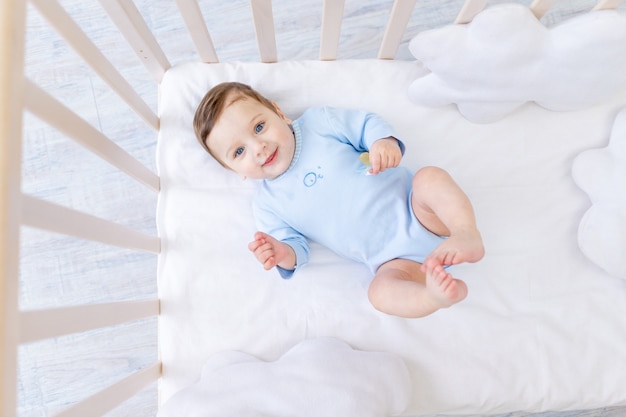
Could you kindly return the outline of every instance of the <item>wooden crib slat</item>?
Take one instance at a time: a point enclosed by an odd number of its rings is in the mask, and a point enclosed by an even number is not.
[[[383,39],[378,55],[378,59],[394,59],[412,13],[417,0],[395,0],[392,8],[391,15],[384,34]]]
[[[24,311],[20,312],[20,342],[25,343],[87,331],[116,325],[158,315],[159,311],[159,300],[148,300],[146,301],[139,301],[117,302],[100,304],[76,306],[42,310]]]
[[[271,0],[251,0],[252,11],[253,15],[256,34],[259,50],[262,62],[268,63],[277,62],[277,54],[275,34],[272,6]]]
[[[24,56],[25,2],[17,0],[1,0],[0,5],[0,415],[4,417],[15,417],[17,408],[17,385],[18,311],[20,212],[19,198],[21,192],[22,110],[21,102],[23,92],[21,86]]]
[[[159,191],[160,183],[158,176],[95,128],[62,104],[31,81],[25,80],[24,90],[25,94],[24,100],[26,109],[42,120],[58,129],[98,156],[154,191]]]
[[[475,16],[483,10],[488,0],[466,0],[454,23],[457,24],[463,24],[471,22]]]
[[[156,253],[160,253],[160,239],[118,224],[78,211],[23,194],[21,199],[22,209],[22,224],[41,229],[130,249]]]
[[[341,27],[344,12],[345,0],[324,0],[323,7],[323,11],[321,29],[320,47],[319,60],[334,60],[337,58]]]
[[[600,10],[615,9],[625,0],[602,0],[592,9],[595,10]]]
[[[212,40],[200,9],[197,0],[177,0],[176,2],[184,22],[200,57],[203,62],[211,63],[215,63],[219,62]]]
[[[529,7],[535,16],[539,19],[555,4],[557,0],[533,0]]]
[[[59,4],[56,0],[31,0],[31,2],[55,29],[97,74],[154,130],[158,130],[159,122],[158,118],[132,87],[85,34]]]
[[[159,378],[161,373],[161,363],[157,362],[125,378],[119,382],[97,393],[83,401],[55,415],[55,417],[94,417],[104,415],[135,395]]]
[[[155,80],[160,83],[164,74],[171,66],[167,58],[133,2],[125,0],[99,0],[102,6],[131,46],[141,61]]]

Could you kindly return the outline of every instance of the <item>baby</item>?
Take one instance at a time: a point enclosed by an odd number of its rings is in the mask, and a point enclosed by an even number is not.
[[[405,147],[390,125],[376,115],[362,111],[328,108],[312,108],[292,122],[279,107],[245,84],[231,82],[217,85],[205,95],[194,116],[194,129],[200,144],[223,166],[246,178],[263,180],[253,207],[259,230],[248,247],[266,270],[276,267],[283,278],[288,278],[309,261],[309,239],[326,246],[341,256],[366,264],[374,275],[368,291],[369,300],[375,308],[383,312],[404,317],[422,317],[463,300],[467,294],[467,284],[448,273],[445,267],[459,263],[479,261],[485,253],[470,200],[445,170],[435,167],[423,167],[413,175],[408,169],[399,166]],[[371,167],[365,169],[358,155],[367,151]]]

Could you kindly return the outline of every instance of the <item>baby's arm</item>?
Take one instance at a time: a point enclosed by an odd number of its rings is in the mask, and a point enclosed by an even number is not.
[[[388,168],[392,168],[396,167],[400,164],[402,157],[402,152],[397,139],[393,137],[387,137],[375,141],[370,148],[369,153],[369,159],[372,167],[370,173],[375,175],[381,172]]]
[[[258,261],[262,264],[265,270],[269,270],[276,266],[278,266],[286,270],[294,270],[296,263],[296,256],[292,247],[285,243],[279,241],[267,234],[262,232],[256,232],[253,240],[248,246],[249,250],[253,252]]]

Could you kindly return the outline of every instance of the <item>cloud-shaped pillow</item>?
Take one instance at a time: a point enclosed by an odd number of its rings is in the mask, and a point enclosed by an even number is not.
[[[626,279],[626,108],[618,114],[615,121],[608,146],[600,149],[587,150],[578,155],[574,162],[572,172],[575,183],[588,194],[593,205],[584,215],[579,226],[578,237],[579,245],[582,251],[590,260],[610,274],[614,276]]]
[[[410,52],[432,72],[413,82],[409,89],[409,97],[416,103],[429,106],[440,106],[456,103],[461,113],[470,121],[480,123],[492,122],[502,118],[527,102],[535,102],[546,109],[564,111],[585,108],[605,99],[626,87],[626,13],[614,10],[593,11],[570,19],[551,28],[545,28],[527,7],[517,4],[505,4],[485,9],[468,24],[448,26],[420,33],[410,41]]]
[[[173,396],[160,411],[157,417],[218,417],[229,416],[250,417],[309,417],[330,416],[353,417],[384,417],[400,414],[408,405],[411,389],[409,373],[402,359],[389,353],[355,351],[344,342],[331,338],[321,338],[303,341],[287,352],[276,362],[264,362],[244,353],[232,351],[220,353],[212,357],[204,367],[200,381]]]

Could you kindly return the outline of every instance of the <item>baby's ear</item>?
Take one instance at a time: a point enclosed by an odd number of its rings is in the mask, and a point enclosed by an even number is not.
[[[285,116],[285,115],[277,103],[272,101],[272,105],[273,105],[275,109],[277,114],[284,120],[289,124],[293,123],[291,122],[293,121]]]

